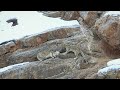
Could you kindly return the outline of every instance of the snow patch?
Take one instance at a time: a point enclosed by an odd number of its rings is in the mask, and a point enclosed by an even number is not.
[[[4,11],[0,12],[0,43],[2,43],[2,42],[11,40],[15,39],[19,39],[25,36],[33,34],[37,34],[37,33],[39,34],[44,32],[47,31],[52,28],[64,26],[69,26],[78,25],[80,24],[76,21],[78,20],[67,21],[61,20],[63,19],[57,18],[47,17],[36,11]],[[8,23],[5,21],[12,18],[17,18],[18,20],[18,25],[11,27],[12,23]]]
[[[102,69],[99,70],[97,74],[100,76],[106,75],[109,71],[119,71],[120,69],[120,65],[111,65],[113,66],[106,67]]]
[[[116,65],[120,65],[120,59],[113,59],[115,60],[110,60],[112,61],[107,62],[107,66]]]
[[[23,62],[25,63],[21,63],[13,65],[8,66],[0,69],[0,72],[3,72],[10,69],[20,66],[22,66],[29,63],[30,62]]]
[[[119,71],[120,69],[120,59],[116,59],[112,60],[108,62],[107,63],[107,67],[104,68],[99,70],[97,74],[100,76],[103,76],[107,74],[108,72],[113,71],[114,72],[115,71]]]

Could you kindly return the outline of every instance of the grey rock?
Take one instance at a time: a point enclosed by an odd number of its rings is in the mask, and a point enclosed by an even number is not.
[[[54,63],[53,61],[45,62],[35,61],[37,62],[30,62],[28,63],[26,62],[19,64],[12,65],[4,68],[0,69],[0,78],[3,79],[43,79],[47,78],[46,79],[51,77],[51,79],[54,75],[54,77],[60,75],[62,74],[60,73],[66,73],[71,71],[71,67],[69,65],[65,64],[62,64],[64,63],[60,61],[62,60],[57,60],[58,63]]]

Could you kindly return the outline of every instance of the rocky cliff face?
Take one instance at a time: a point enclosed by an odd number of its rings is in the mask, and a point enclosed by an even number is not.
[[[13,40],[5,42],[3,42],[0,46],[0,68],[1,66],[0,73],[0,78],[3,79],[84,79],[89,79],[110,78],[120,78],[119,73],[119,67],[118,63],[115,69],[111,69],[116,65],[115,63],[112,67],[111,64],[107,65],[107,62],[120,57],[119,40],[120,40],[119,36],[119,14],[118,16],[108,15],[104,15],[108,12],[102,11],[46,11],[42,11],[42,12],[45,16],[57,18],[55,17],[61,17],[61,19],[66,20],[76,20],[79,22],[80,26],[75,26],[65,27],[55,28],[46,33],[24,37],[18,40]],[[49,53],[49,51],[54,51],[52,52],[58,51],[60,54],[54,58],[50,57],[39,61],[37,58],[37,54],[40,53],[45,52]],[[79,53],[78,57],[76,60],[76,53]],[[68,49],[69,53],[65,53]],[[116,74],[113,73],[116,72]]]

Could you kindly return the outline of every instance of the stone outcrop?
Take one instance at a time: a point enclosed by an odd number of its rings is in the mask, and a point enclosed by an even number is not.
[[[51,40],[60,39],[72,36],[75,34],[72,32],[76,32],[76,33],[80,31],[79,28],[79,26],[71,26],[69,27],[65,27],[55,28],[51,30],[48,32],[41,34],[31,36],[27,36],[22,38],[18,40],[13,40],[4,42],[0,44],[0,67],[6,66],[10,64],[10,61],[12,65],[13,64],[18,63],[25,61],[32,61],[36,60],[35,54],[36,56],[37,51],[36,49],[34,50],[33,46],[34,47],[38,47],[37,46],[41,45],[41,44]],[[33,49],[30,50],[30,48],[33,48]],[[11,59],[13,59],[12,62],[11,61]],[[29,56],[30,58],[27,57]]]
[[[120,34],[119,36],[120,29],[118,28],[120,27],[119,22],[120,22],[119,17],[111,16],[104,16],[106,17],[102,17],[96,21],[95,26],[95,27],[97,31],[97,33],[99,36],[101,38],[105,41],[115,49],[119,49],[120,39],[119,40],[120,36],[119,38]]]
[[[81,17],[83,18],[84,22],[85,23],[90,27],[92,27],[95,23],[96,19],[100,17],[99,16],[98,11],[81,11],[79,12]]]
[[[61,17],[61,19],[66,20],[77,20],[75,19],[79,18],[80,15],[79,15],[78,11],[42,11],[43,15],[50,17],[55,17],[53,18]]]
[[[41,13],[43,13],[43,15],[50,17],[55,17],[53,18],[60,17],[62,18],[60,19],[67,20],[76,20],[80,17],[83,18],[84,22],[85,23],[90,27],[92,27],[95,23],[96,19],[100,17],[102,14],[103,13],[105,12],[103,11],[53,11],[55,12],[50,11],[52,12],[48,11],[49,12],[45,11]]]
[[[48,30],[48,32],[45,32],[45,33],[32,36],[27,36],[20,39],[21,47],[24,48],[32,47],[37,46],[48,41],[56,39],[60,39],[64,38],[69,37],[69,34],[70,36],[73,32],[80,31],[79,26],[71,26],[67,27],[63,27],[55,28]]]
[[[3,68],[4,73],[2,72],[0,72],[0,78],[3,79],[1,78],[6,79],[10,79],[8,78],[13,79],[45,79],[50,78],[48,79],[53,78],[57,78],[61,77],[65,75],[69,72],[71,72],[71,68],[72,69],[70,65],[64,64],[63,65],[62,60],[57,60],[57,64],[56,62],[55,64],[53,60],[50,64],[50,62],[51,61],[42,63],[39,61],[29,63],[25,62],[27,63],[23,63],[23,65],[17,65],[5,67],[9,69],[9,72],[7,69],[5,72]],[[8,68],[11,67],[10,69]]]
[[[99,57],[103,56],[103,53],[99,47],[99,43],[92,43],[91,48],[91,54],[89,51],[87,45],[90,43],[83,40],[85,39],[82,39],[82,34],[80,37],[80,33],[79,31],[79,39],[78,37],[78,35],[72,36],[67,38],[60,39],[56,39],[54,40],[48,41],[36,47],[28,49],[19,49],[14,52],[10,55],[8,56],[7,61],[8,65],[10,65],[24,62],[31,61],[35,61],[37,60],[37,56],[36,58],[38,52],[49,51],[49,50],[62,52],[62,54],[64,50],[63,43],[67,43],[67,41],[73,40],[75,42],[81,41],[82,42],[80,48],[81,46],[81,50],[87,55],[91,55],[95,57]],[[78,39],[76,39],[74,38],[78,38]],[[76,33],[78,34],[78,32]],[[72,48],[74,48],[73,46]]]
[[[0,44],[0,79],[113,79],[120,78],[119,72],[120,68],[119,59],[112,61],[111,60],[115,59],[120,57],[119,40],[120,40],[119,35],[119,16],[105,15],[107,16],[104,15],[105,11],[46,11],[42,11],[43,15],[56,18],[59,17],[64,20],[77,20],[80,24],[80,26],[74,26],[55,28],[41,34],[26,36],[18,40],[13,40],[4,42]],[[66,48],[62,45],[68,42],[76,43],[80,43],[80,47],[83,52],[85,56],[84,58],[81,53],[79,53],[79,57],[75,60],[75,55],[72,51],[68,53],[65,55],[62,53],[66,52]],[[61,53],[56,57],[54,58],[49,58],[42,61],[37,60],[37,55],[39,52],[48,51],[48,50],[57,51]],[[88,34],[90,30],[93,34]]]
[[[0,79],[57,79],[61,78],[66,79],[70,79],[77,78],[77,74],[76,73],[80,72],[79,68],[77,67],[79,67],[76,62],[76,61],[71,58],[67,59],[64,59],[57,58],[53,59],[49,59],[41,62],[41,61],[30,62],[26,62],[13,65],[8,66],[4,68],[1,68],[0,71]],[[84,69],[91,66],[92,68],[94,65],[93,61],[91,64],[89,63],[90,66],[86,65],[86,67],[81,66],[81,68],[85,68]],[[74,73],[76,74],[73,74]]]

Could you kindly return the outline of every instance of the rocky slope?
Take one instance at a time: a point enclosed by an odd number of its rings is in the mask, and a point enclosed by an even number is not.
[[[120,54],[119,43],[120,45],[119,39],[120,41],[119,34],[119,17],[118,13],[116,17],[116,15],[108,14],[110,12],[102,11],[46,11],[42,11],[42,12],[45,16],[57,18],[55,17],[61,17],[61,19],[66,20],[76,20],[79,22],[80,26],[75,26],[65,27],[55,28],[46,33],[24,37],[18,40],[13,40],[5,42],[3,42],[0,46],[0,78],[3,79],[101,79],[116,78],[114,79],[120,78],[119,73],[119,60]],[[49,51],[59,51],[60,53],[57,57],[53,58],[48,58],[44,60],[40,60],[40,62],[37,58],[37,54],[40,53],[44,52],[48,52]],[[74,49],[70,51],[64,55],[63,53],[65,53],[67,49],[65,48],[72,48]],[[73,52],[80,52],[78,58],[74,59],[77,55]],[[117,61],[112,61],[113,59],[117,59]],[[79,43],[79,46],[77,46],[77,43]],[[64,48],[64,44],[66,45]]]

